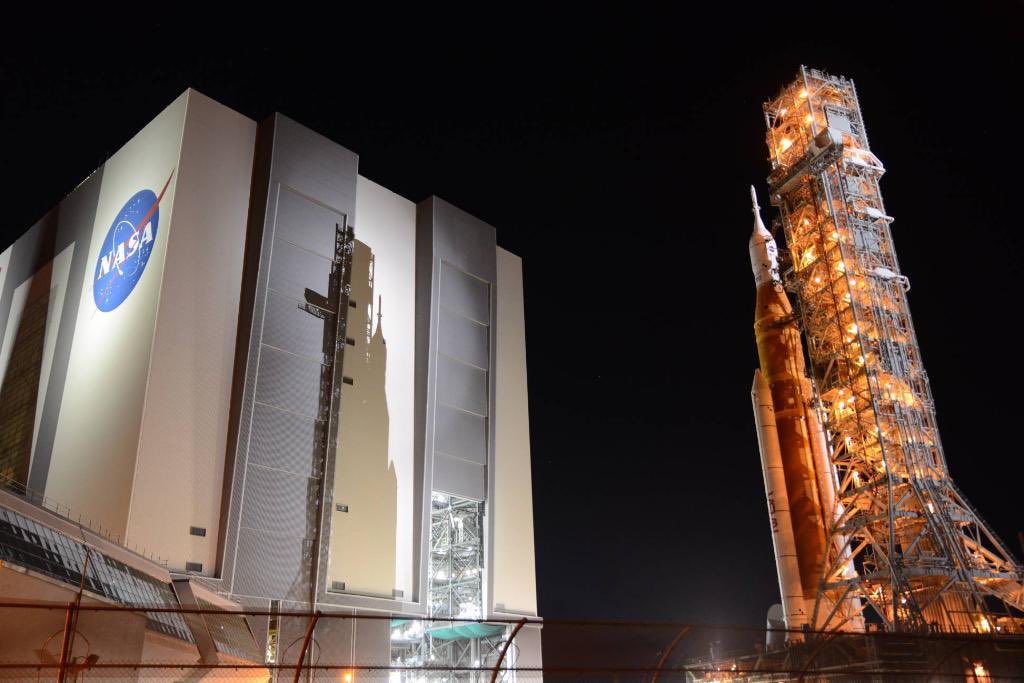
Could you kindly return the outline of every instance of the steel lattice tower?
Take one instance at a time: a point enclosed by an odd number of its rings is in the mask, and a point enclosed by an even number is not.
[[[971,632],[1024,631],[1024,570],[951,481],[936,424],[935,409],[907,304],[908,279],[901,275],[878,183],[885,168],[870,150],[853,81],[801,67],[798,78],[764,106],[772,170],[769,179],[772,204],[779,209],[790,261],[784,275],[787,289],[795,295],[809,356],[816,406],[828,433],[833,491],[819,491],[823,510],[832,511],[822,523],[828,547],[810,626],[824,630],[859,628],[858,623],[881,620],[887,630],[926,630]]]

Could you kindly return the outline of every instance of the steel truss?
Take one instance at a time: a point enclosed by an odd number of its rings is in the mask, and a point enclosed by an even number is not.
[[[429,616],[442,620],[434,622],[395,620],[392,630],[392,666],[421,667],[426,670],[430,681],[484,681],[480,669],[493,668],[499,661],[510,629],[503,625],[487,624],[454,626],[443,618],[483,619],[483,503],[436,492],[432,495],[428,602]],[[421,681],[424,672],[418,671],[413,678]]]
[[[939,436],[932,396],[907,304],[908,279],[901,275],[878,183],[885,167],[870,151],[854,84],[849,80],[802,67],[797,79],[764,106],[772,170],[769,180],[773,203],[780,211],[790,262],[784,280],[798,302],[815,392],[813,400],[828,432],[832,470],[827,479],[834,490],[818,490],[823,510],[832,511],[824,523],[829,548],[812,617],[812,628],[824,630],[860,628],[865,617],[880,619],[888,631],[1017,632],[1024,630],[1024,570],[951,481]]]

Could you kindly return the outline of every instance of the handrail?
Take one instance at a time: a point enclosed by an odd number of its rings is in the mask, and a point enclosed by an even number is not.
[[[6,474],[0,474],[0,489],[12,494],[39,508],[46,510],[62,519],[109,541],[117,545],[165,567],[168,565],[168,561],[159,555],[146,553],[145,547],[141,551],[136,547],[129,547],[126,543],[122,543],[120,533],[116,536],[108,529],[93,525],[93,520],[87,518],[83,521],[81,514],[76,518],[71,507],[30,488]]]

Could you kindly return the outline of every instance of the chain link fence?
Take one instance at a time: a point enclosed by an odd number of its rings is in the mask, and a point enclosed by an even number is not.
[[[676,623],[619,622],[523,619],[495,620],[438,619],[331,612],[231,611],[211,608],[121,607],[86,599],[81,603],[0,603],[0,681],[333,681],[344,683],[427,681],[465,682],[600,681],[651,683],[674,681],[887,681],[983,681],[1024,680],[1024,637],[1017,635],[927,635],[872,633],[789,633],[755,628]]]

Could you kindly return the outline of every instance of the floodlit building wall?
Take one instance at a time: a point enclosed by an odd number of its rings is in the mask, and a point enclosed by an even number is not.
[[[30,448],[21,484],[46,496],[92,527],[167,559],[172,569],[184,570],[186,561],[200,562],[211,571],[215,565],[217,533],[255,124],[244,117],[191,90],[180,97],[5,252],[0,269],[0,394],[7,390],[7,406],[17,403],[23,415],[5,416],[4,443],[16,440]],[[160,196],[148,260],[123,263],[117,277],[128,278],[137,270],[137,281],[120,303],[103,302],[105,282],[97,277],[113,242],[125,246],[133,235],[119,228],[123,206],[144,188]],[[191,525],[207,529],[205,538],[189,534]],[[17,400],[10,400],[14,385],[21,383]],[[30,366],[35,366],[34,377],[22,377]],[[25,394],[34,381],[33,397]]]
[[[354,383],[343,385],[336,469],[333,483],[334,502],[327,587],[344,584],[344,592],[379,597],[411,597],[413,593],[413,499],[414,485],[413,416],[415,329],[415,207],[414,203],[359,175],[357,185],[351,301],[357,305],[349,310],[344,373]]]
[[[183,94],[121,149],[87,182],[96,186],[96,204],[82,213],[64,211],[76,202],[63,201],[59,211],[60,222],[90,222],[91,232],[75,245],[75,251],[87,256],[67,296],[75,298],[75,320],[66,377],[59,399],[59,414],[48,468],[35,457],[30,483],[44,483],[46,495],[69,506],[92,524],[124,538],[127,527],[130,490],[135,467],[140,424],[143,412],[158,300],[172,218],[187,95]],[[108,237],[126,204],[139,190],[148,189],[158,195],[166,187],[161,201],[151,254],[132,292],[112,310],[100,311],[96,302],[105,295],[96,291],[98,261],[110,247]],[[74,194],[89,192],[81,186]]]
[[[279,114],[258,125],[190,89],[0,256],[0,397],[18,392],[15,427],[0,429],[0,465],[119,541],[167,559],[169,571],[201,573],[201,584],[248,607],[300,609],[311,602],[336,608],[418,614],[431,612],[430,537],[433,494],[475,506],[476,590],[458,609],[483,615],[536,615],[529,436],[521,259],[497,247],[495,228],[434,196],[416,204],[359,175],[357,155]],[[160,196],[150,251],[132,289],[111,302],[110,273],[127,278],[109,258],[121,246],[131,246],[141,227],[117,234],[128,201],[145,189]],[[387,621],[359,636],[387,662],[390,656]],[[19,358],[35,358],[33,374],[15,376],[9,371]],[[350,288],[338,283],[351,238]],[[266,624],[253,623],[257,641],[266,637]],[[16,445],[7,458],[3,439]]]
[[[499,247],[497,253],[496,315],[495,418],[494,498],[492,506],[492,535],[494,543],[492,611],[535,616],[537,612],[533,526],[532,488],[529,431],[525,326],[522,263],[521,258]]]
[[[178,177],[174,232],[169,234],[146,397],[133,484],[128,529],[128,542],[149,548],[168,561],[170,569],[184,572],[186,561],[201,564],[203,574],[210,575],[215,569],[240,291],[256,123],[191,89],[187,94],[187,106]],[[205,530],[205,536],[190,534],[191,526]]]

